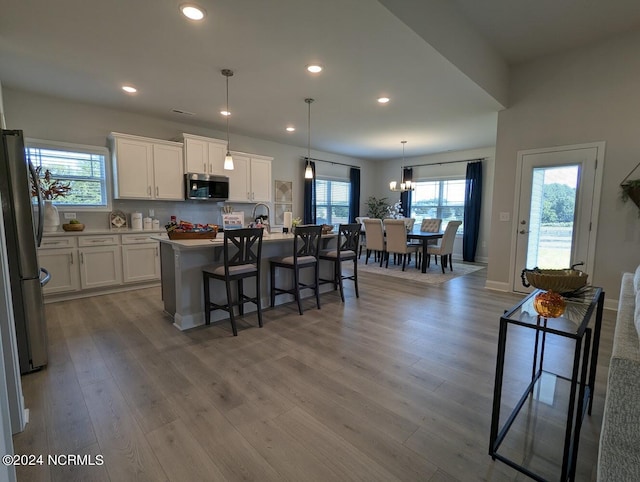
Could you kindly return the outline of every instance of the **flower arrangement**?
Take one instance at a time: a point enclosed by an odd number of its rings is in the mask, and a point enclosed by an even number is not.
[[[54,200],[60,197],[65,197],[72,189],[69,183],[62,183],[60,180],[52,179],[52,174],[49,169],[45,170],[44,177],[41,177],[42,167],[38,166],[35,170],[40,181],[38,186],[32,184],[31,191],[31,195],[35,198],[38,194],[37,188],[39,188],[44,200]]]
[[[397,201],[397,202],[387,208],[388,209],[389,217],[393,219],[400,219],[404,217],[402,213],[403,213],[403,211],[401,201]]]
[[[295,217],[297,218],[292,219],[292,227],[298,226],[298,225],[302,224],[302,221],[300,217]]]

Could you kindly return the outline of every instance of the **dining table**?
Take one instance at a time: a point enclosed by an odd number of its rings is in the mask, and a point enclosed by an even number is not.
[[[422,259],[421,272],[426,274],[426,264],[427,254],[428,240],[439,239],[443,237],[444,233],[443,231],[435,232],[431,232],[421,231],[419,225],[415,224],[412,230],[407,231],[407,240],[414,239],[421,241],[422,251]],[[361,235],[367,235],[364,229],[361,230]]]
[[[413,229],[407,232],[407,239],[409,240],[413,239],[421,241],[422,249],[422,257],[421,272],[426,274],[426,267],[427,251],[428,241],[434,239],[441,239],[445,233],[441,231],[439,232],[431,232],[421,231],[419,225],[414,225]]]

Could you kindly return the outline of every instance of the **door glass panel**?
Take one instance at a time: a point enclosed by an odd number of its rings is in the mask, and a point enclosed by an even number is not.
[[[530,213],[529,220],[529,237],[527,251],[526,267],[530,269],[537,267],[544,269],[557,269],[568,268],[571,264],[571,260],[574,232],[577,189],[579,178],[579,165],[557,167],[539,167],[533,169],[533,176]]]

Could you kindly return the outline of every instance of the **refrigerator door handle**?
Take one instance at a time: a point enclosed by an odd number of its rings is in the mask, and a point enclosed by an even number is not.
[[[28,159],[28,165],[33,184],[36,188],[38,200],[38,222],[36,235],[37,247],[40,247],[43,235],[44,213],[44,202],[42,193],[40,187],[40,182],[35,168],[32,163],[30,159]]]
[[[41,267],[40,270],[41,275],[40,279],[40,283],[41,287],[43,287],[49,282],[51,278],[51,274],[49,273],[47,269]],[[44,278],[43,279],[42,274],[45,274]]]

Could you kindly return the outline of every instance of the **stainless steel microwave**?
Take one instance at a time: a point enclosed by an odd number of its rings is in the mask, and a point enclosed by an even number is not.
[[[224,201],[228,199],[229,193],[229,178],[225,176],[210,175],[202,174],[189,173],[185,175],[185,193],[186,199],[214,201]]]

